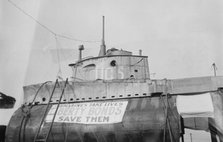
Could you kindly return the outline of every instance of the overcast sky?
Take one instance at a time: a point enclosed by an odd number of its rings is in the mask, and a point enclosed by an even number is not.
[[[143,54],[148,56],[150,68],[151,77],[160,79],[165,78],[180,78],[202,76],[209,76],[213,75],[212,63],[216,62],[218,75],[223,75],[223,0],[118,0],[65,0],[13,0],[16,5],[21,8],[55,33],[82,40],[93,41],[100,41],[101,37],[101,19],[103,14],[106,18],[106,34],[105,36],[107,48],[115,47],[115,48],[133,51],[134,54],[138,54],[139,49],[143,49]],[[78,45],[85,44],[84,56],[97,56],[99,51],[100,42],[89,43],[70,40],[58,37],[57,43],[53,34],[38,24],[32,19],[17,9],[6,0],[0,0],[0,63],[1,67],[0,74],[0,91],[17,98],[18,102],[21,102],[20,97],[22,94],[22,86],[49,80],[55,80],[58,72],[58,66],[56,49],[59,49],[63,77],[66,78],[70,73],[67,64],[76,61],[77,57]]]

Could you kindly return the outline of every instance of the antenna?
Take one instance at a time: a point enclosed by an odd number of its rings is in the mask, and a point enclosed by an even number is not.
[[[104,20],[105,22],[104,18],[105,19],[103,15],[102,20],[102,41],[100,50],[99,55],[100,56],[105,56],[106,54],[106,49],[105,40],[105,36],[104,31],[105,33],[104,22],[105,24]]]
[[[102,23],[102,27],[103,25],[102,30],[102,45],[106,46],[105,45],[105,39],[104,35],[105,37],[104,32],[105,32],[104,29],[104,16],[101,18],[103,18],[102,21],[103,19]]]

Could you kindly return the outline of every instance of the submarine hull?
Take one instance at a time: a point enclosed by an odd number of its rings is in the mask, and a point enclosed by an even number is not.
[[[47,115],[44,119],[45,121],[43,124],[38,136],[37,139],[45,139],[48,132],[49,132],[49,137],[47,141],[59,142],[63,141],[70,142],[132,142],[136,141],[145,142],[161,142],[165,139],[166,142],[171,141],[179,141],[180,135],[180,125],[179,121],[180,119],[175,106],[174,105],[176,99],[173,95],[166,100],[162,97],[157,97],[131,98],[127,99],[111,100],[91,102],[85,102],[84,104],[96,103],[96,104],[105,103],[115,103],[126,102],[126,107],[122,108],[123,114],[121,119],[116,116],[120,121],[120,122],[111,122],[107,119],[102,118],[106,116],[98,113],[93,115],[95,119],[90,118],[88,119],[89,123],[74,120],[75,114],[72,120],[65,116],[69,116],[64,112],[60,114],[65,117],[56,120],[53,122],[53,126],[51,131],[49,131],[50,124],[52,123],[52,120],[47,122],[49,116],[52,109],[56,104],[50,104]],[[17,110],[12,117],[6,131],[6,142],[29,142],[34,141],[34,137],[36,136],[38,128],[40,127],[40,122],[44,115],[44,112],[47,107],[43,105],[35,105],[31,108],[27,114],[26,108],[22,107]],[[84,103],[76,103],[72,102],[72,103],[61,104],[60,108],[65,105],[83,104]],[[101,108],[98,105],[97,108]],[[61,122],[57,122],[60,120],[61,119]],[[119,106],[115,108],[120,108]]]

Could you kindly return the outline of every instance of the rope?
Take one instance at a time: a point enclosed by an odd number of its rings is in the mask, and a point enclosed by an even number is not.
[[[141,58],[139,61],[132,65],[129,66],[134,66],[141,62],[144,58]]]
[[[168,94],[166,94],[167,100],[166,105],[163,97],[161,94],[161,101],[162,99],[164,113],[166,118],[164,128],[164,133],[163,142],[166,142],[166,134],[165,136],[166,132],[166,126],[167,128],[169,133],[170,139],[171,142],[172,142],[176,141],[173,135],[172,129],[170,123],[169,117],[168,116],[168,112],[174,113],[171,111],[172,110],[167,108],[171,106],[170,105],[168,99]],[[174,121],[176,121],[175,119],[177,118],[173,117],[174,119]]]

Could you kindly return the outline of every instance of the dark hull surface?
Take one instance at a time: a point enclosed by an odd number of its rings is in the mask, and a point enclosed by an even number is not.
[[[66,123],[62,123],[54,122],[52,129],[49,136],[48,142],[64,142],[62,141],[71,142],[137,142],[161,142],[165,139],[166,142],[171,141],[179,141],[180,135],[179,116],[176,109],[174,105],[175,101],[175,97],[169,97],[167,102],[166,97],[162,97],[150,97],[138,98],[120,99],[128,102],[122,121],[123,122],[118,123],[108,124],[88,124]],[[29,113],[27,113],[24,107],[17,110],[11,119],[6,132],[6,142],[30,142],[34,141],[35,136],[45,109],[46,109],[46,105],[36,105],[31,108]],[[47,133],[50,123],[45,123],[41,129],[39,138],[44,138],[44,133]],[[108,100],[113,102],[121,100]],[[166,117],[166,113],[168,113],[168,117]]]

